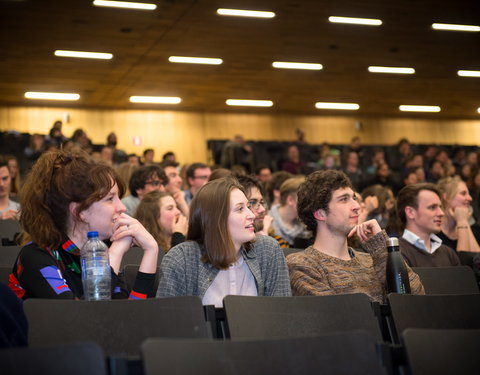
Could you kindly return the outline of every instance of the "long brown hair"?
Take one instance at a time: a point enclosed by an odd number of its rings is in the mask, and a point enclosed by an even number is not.
[[[136,219],[141,223],[154,238],[158,242],[159,248],[167,252],[170,246],[170,239],[168,239],[164,232],[164,228],[162,228],[159,222],[160,214],[160,203],[162,198],[170,196],[172,195],[168,193],[159,191],[152,191],[145,195],[137,208],[135,215]]]
[[[55,248],[61,244],[67,234],[70,213],[69,208],[70,203],[74,202],[78,203],[78,208],[74,214],[76,220],[80,221],[80,213],[88,208],[95,202],[100,200],[107,195],[116,182],[118,186],[120,198],[124,193],[125,186],[112,167],[95,161],[87,154],[83,152],[72,153],[64,151],[55,151],[43,154],[31,169],[20,192],[21,213],[20,220],[24,230],[29,234],[34,242],[41,247]]]
[[[237,260],[237,253],[230,233],[228,227],[228,219],[230,212],[230,197],[231,193],[235,188],[245,193],[243,187],[239,184],[237,180],[231,177],[224,177],[209,182],[199,189],[193,199],[190,208],[189,227],[187,236],[187,240],[197,241],[202,248],[202,261],[210,264],[219,269],[225,269]],[[247,250],[250,249],[250,243],[245,243]]]

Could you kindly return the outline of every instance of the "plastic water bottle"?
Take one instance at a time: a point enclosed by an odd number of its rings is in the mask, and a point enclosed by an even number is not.
[[[111,274],[108,256],[108,248],[98,237],[98,232],[94,231],[91,231],[87,233],[88,239],[81,250],[81,260],[82,278],[85,300],[111,300]]]
[[[410,294],[411,292],[408,274],[403,258],[399,250],[399,243],[398,238],[392,237],[387,241],[387,249],[388,251],[386,269],[387,293],[395,293]]]

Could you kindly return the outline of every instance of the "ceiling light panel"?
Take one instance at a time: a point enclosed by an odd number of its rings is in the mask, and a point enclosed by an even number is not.
[[[162,104],[178,104],[182,101],[180,97],[174,97],[152,96],[131,96],[130,98],[130,102],[135,103],[141,103]]]
[[[232,106],[246,106],[265,107],[269,107],[273,106],[273,101],[267,100],[257,100],[237,99],[227,99],[225,104]]]
[[[112,59],[114,55],[110,53],[92,52],[76,51],[62,50],[56,50],[54,53],[55,56],[64,57],[84,58],[97,59]]]
[[[288,62],[279,62],[277,61],[272,63],[273,68],[286,69],[290,69],[311,70],[319,70],[323,69],[323,65],[316,63],[310,63]]]
[[[253,17],[256,18],[271,18],[275,17],[275,12],[265,11],[244,10],[238,9],[234,9],[220,8],[218,9],[217,10],[217,14],[227,16]]]
[[[99,0],[95,0],[94,2],[93,0],[93,5],[97,6],[108,7],[113,7],[131,9],[150,10],[154,10],[158,7],[157,6],[156,4],[149,3],[131,2],[117,1]]]
[[[398,74],[412,74],[416,73],[414,68],[404,67],[393,67],[373,66],[368,66],[368,71],[372,73],[377,73]]]
[[[196,57],[174,56],[170,56],[168,60],[173,63],[182,63],[201,64],[218,65],[222,64],[223,60],[219,58],[210,58]]]
[[[382,21],[379,19],[357,18],[351,17],[329,16],[328,20],[333,23],[354,24],[359,25],[378,26],[382,25]]]
[[[327,109],[346,110],[357,110],[361,107],[356,103],[345,103],[325,102],[318,102],[314,104],[317,109]]]
[[[432,28],[436,30],[459,31],[475,32],[479,32],[480,30],[480,26],[472,25],[451,24],[436,23],[432,23]]]
[[[480,71],[466,70],[460,70],[456,73],[460,76],[465,77],[480,77]]]
[[[76,93],[65,93],[45,92],[25,92],[24,96],[28,99],[54,100],[60,100],[75,101],[80,99],[80,95]]]
[[[399,107],[400,111],[415,112],[440,112],[442,107],[436,106],[414,105],[413,105],[400,105]]]

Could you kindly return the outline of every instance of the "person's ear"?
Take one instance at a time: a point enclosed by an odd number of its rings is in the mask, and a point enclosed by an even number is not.
[[[321,209],[319,209],[313,213],[314,218],[319,221],[325,221],[326,217],[326,213],[325,210]]]
[[[74,219],[75,220],[78,216],[82,221],[85,220],[85,211],[83,211],[79,213],[78,212],[79,203],[75,202],[71,202],[69,205],[69,209],[70,217]]]
[[[413,207],[409,206],[406,206],[405,209],[405,215],[407,219],[413,220],[416,216],[416,211]]]

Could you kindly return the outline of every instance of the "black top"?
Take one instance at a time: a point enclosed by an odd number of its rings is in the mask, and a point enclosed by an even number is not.
[[[9,286],[19,298],[25,299],[30,298],[79,299],[83,297],[83,290],[79,252],[73,241],[67,240],[60,249],[53,250],[41,248],[34,243],[27,244],[20,252],[9,278]],[[112,290],[112,299],[128,298],[133,299],[144,299],[153,289],[155,274],[149,274],[138,272],[133,289],[129,294],[125,287],[122,273],[116,275],[112,268],[111,272],[112,280],[111,284]]]
[[[447,237],[442,231],[436,234],[442,240],[442,244],[443,244],[455,250],[455,251],[465,251],[465,249],[459,249],[457,250],[457,245],[458,241],[456,240],[451,239]],[[474,223],[474,224],[470,226],[472,230],[474,236],[478,244],[479,243],[480,245],[480,226],[476,223]]]

